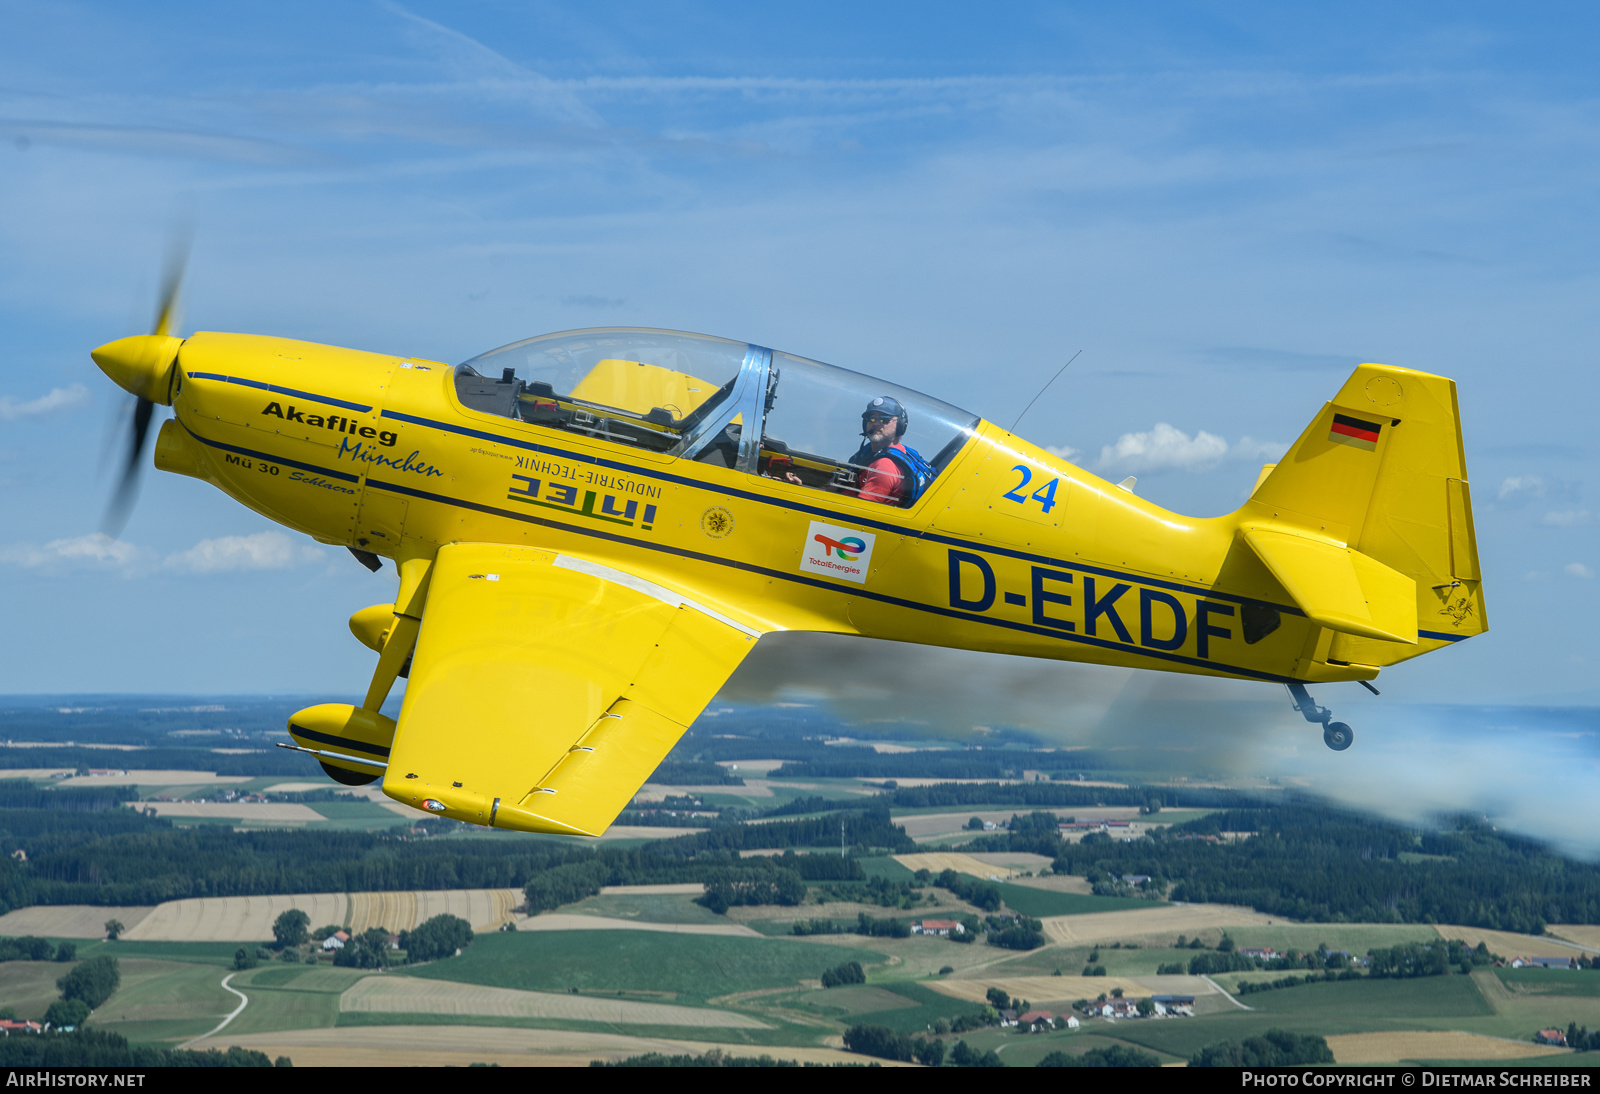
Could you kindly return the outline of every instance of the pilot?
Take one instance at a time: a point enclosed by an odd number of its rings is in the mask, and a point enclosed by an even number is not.
[[[878,396],[871,401],[862,414],[863,445],[848,461],[859,469],[858,496],[865,500],[899,506],[909,499],[911,486],[905,463],[907,448],[900,442],[908,427],[909,417],[901,403],[889,396]]]
[[[858,470],[858,483],[848,491],[866,500],[889,505],[902,506],[914,501],[933,474],[917,453],[901,442],[909,424],[909,416],[902,404],[891,396],[880,396],[873,399],[863,412],[861,435],[865,442],[847,462]],[[791,470],[781,476],[792,484],[804,485],[803,481]]]

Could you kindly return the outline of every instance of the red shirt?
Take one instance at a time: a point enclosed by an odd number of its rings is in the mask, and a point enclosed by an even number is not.
[[[906,498],[908,485],[898,464],[887,455],[878,455],[860,475],[858,496],[865,500],[899,506]],[[890,447],[903,450],[899,444]]]

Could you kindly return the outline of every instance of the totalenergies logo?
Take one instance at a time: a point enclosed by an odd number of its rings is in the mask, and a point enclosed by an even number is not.
[[[854,561],[866,550],[867,544],[861,538],[853,536],[839,540],[817,533],[812,537],[813,541],[822,545],[825,557],[835,553],[840,560]]]
[[[857,529],[812,521],[807,530],[799,564],[800,571],[820,576],[865,584],[871,571],[871,558],[875,540],[875,534]]]

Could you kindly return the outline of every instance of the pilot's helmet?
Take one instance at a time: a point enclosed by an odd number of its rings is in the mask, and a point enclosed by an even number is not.
[[[891,396],[878,396],[873,399],[862,413],[863,436],[869,419],[896,420],[895,438],[897,442],[907,431],[909,420],[908,413],[901,403]]]

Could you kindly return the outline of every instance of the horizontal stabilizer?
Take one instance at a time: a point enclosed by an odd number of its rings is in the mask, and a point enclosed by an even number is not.
[[[1415,580],[1371,558],[1333,541],[1259,525],[1242,529],[1245,540],[1309,618],[1323,626],[1347,634],[1386,641],[1417,644],[1418,634]]]

